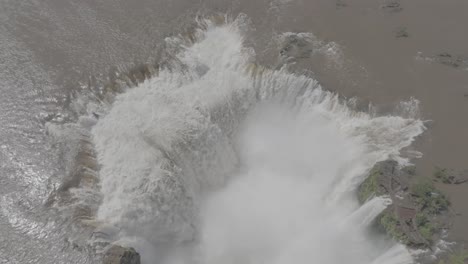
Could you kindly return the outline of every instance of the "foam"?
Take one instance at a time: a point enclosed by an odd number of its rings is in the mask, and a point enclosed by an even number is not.
[[[100,176],[103,201],[98,212],[98,220],[119,227],[121,241],[129,241],[143,252],[143,261],[152,263],[164,256],[166,263],[307,263],[313,260],[320,263],[411,263],[411,256],[403,246],[372,241],[364,228],[356,228],[356,221],[367,225],[388,205],[388,198],[375,198],[360,208],[354,192],[369,169],[378,161],[393,157],[402,163],[409,162],[400,155],[400,150],[410,145],[414,138],[425,130],[421,120],[396,116],[376,116],[351,110],[337,95],[323,90],[315,80],[283,71],[273,71],[254,64],[254,53],[243,45],[241,21],[236,21],[216,26],[205,20],[206,29],[197,31],[197,42],[189,47],[183,47],[176,56],[178,70],[161,70],[159,75],[118,96],[106,115],[93,127],[92,132],[101,167]],[[174,250],[175,254],[151,254],[151,244],[155,248],[165,245]],[[189,250],[177,250],[182,243],[190,243]]]

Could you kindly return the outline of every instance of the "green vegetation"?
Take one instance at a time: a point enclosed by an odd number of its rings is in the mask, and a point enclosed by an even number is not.
[[[430,219],[448,209],[449,205],[449,202],[445,195],[438,191],[431,182],[426,180],[427,181],[421,181],[417,183],[412,186],[412,193],[414,197],[415,195],[415,200],[420,209],[415,218],[415,223],[421,236],[428,241],[432,242],[433,237],[437,230],[437,228]]]
[[[417,214],[415,218],[415,222],[417,226],[419,232],[427,241],[432,242],[432,239],[436,229],[432,224],[424,213],[421,212]]]
[[[358,193],[358,199],[362,204],[374,196],[390,195],[392,199],[398,194],[399,200],[392,200],[395,203],[377,217],[375,224],[378,228],[397,241],[415,248],[427,248],[431,246],[445,220],[439,216],[447,211],[450,205],[449,201],[445,195],[436,189],[432,181],[426,178],[424,178],[411,184],[408,182],[407,177],[416,175],[416,168],[412,166],[401,168],[401,172],[394,172],[396,164],[391,163],[377,165],[371,170],[367,179],[359,186]],[[439,179],[443,179],[445,174],[445,170],[439,170],[437,176]]]
[[[372,169],[367,179],[363,182],[359,188],[358,193],[358,198],[360,203],[364,203],[366,201],[371,197],[375,195],[378,195],[378,178],[380,174],[380,170],[373,168],[375,169]]]
[[[431,242],[435,232],[435,228],[429,223],[423,226],[418,227],[418,230],[423,238],[430,242]]]
[[[445,196],[440,191],[436,190],[431,181],[420,181],[411,186],[411,194],[414,198],[414,202],[418,209],[418,212],[413,220],[419,234],[429,243],[433,243],[433,238],[438,229],[433,220],[435,216],[448,209],[449,202]],[[413,243],[405,232],[401,222],[397,215],[392,211],[387,211],[382,214],[378,220],[378,222],[387,234],[404,244],[409,244]],[[375,193],[376,191],[371,192],[371,190],[377,190],[375,180],[378,174],[373,173],[363,185],[363,191],[359,194]],[[360,199],[365,198],[362,195]]]
[[[441,264],[462,264],[466,263],[467,260],[468,262],[468,251],[460,251],[462,252],[452,254],[447,257],[447,260],[442,260],[438,263]]]
[[[443,211],[447,210],[450,204],[446,196],[439,191],[435,189],[434,185],[428,181],[422,181],[412,186],[412,193],[417,203],[421,208],[421,212],[432,215],[439,214]]]
[[[434,176],[436,180],[441,182],[445,184],[450,184],[451,182],[450,178],[449,177],[448,170],[445,168],[435,167]]]
[[[401,231],[399,227],[400,223],[396,216],[395,216],[393,212],[387,211],[381,215],[379,220],[378,221],[386,233],[395,239],[399,241],[404,244],[408,244],[409,243],[409,239],[407,235]]]

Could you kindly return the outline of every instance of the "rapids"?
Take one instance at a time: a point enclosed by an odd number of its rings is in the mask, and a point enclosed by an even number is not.
[[[376,162],[393,157],[402,164],[410,162],[399,153],[425,130],[422,120],[396,115],[382,116],[355,110],[350,101],[323,89],[315,79],[289,72],[285,69],[273,70],[255,64],[255,53],[244,42],[245,16],[224,23],[203,20],[193,34],[194,43],[189,43],[182,37],[167,38],[166,42],[173,46],[175,51],[170,67],[162,68],[157,75],[117,96],[112,105],[103,107],[105,112],[91,131],[101,169],[99,173],[101,201],[96,217],[99,222],[113,227],[115,243],[134,246],[142,255],[143,263],[204,263],[208,264],[261,263],[288,264],[292,263],[353,264],[404,264],[413,262],[411,255],[406,248],[370,231],[369,224],[388,205],[389,199],[377,196],[360,207],[356,195],[356,189]]]

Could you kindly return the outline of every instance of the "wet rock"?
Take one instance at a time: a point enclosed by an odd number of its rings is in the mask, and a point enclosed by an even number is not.
[[[336,3],[336,8],[339,9],[344,8],[348,6],[349,5],[342,0],[337,0]]]
[[[376,227],[402,243],[414,248],[430,248],[432,244],[440,235],[441,229],[447,228],[449,219],[447,216],[449,202],[446,197],[433,186],[432,182],[428,181],[419,181],[415,182],[415,166],[400,168],[397,162],[392,160],[387,160],[376,164],[371,170],[367,179],[359,186],[358,193],[359,202],[363,203],[376,196],[390,196],[392,203],[376,220]]]
[[[409,33],[408,33],[406,28],[399,28],[398,30],[397,28],[396,35],[395,34],[396,38],[407,38],[409,37]]]
[[[310,35],[302,33],[295,34],[290,34],[284,37],[282,47],[280,51],[280,55],[285,57],[302,58],[310,58],[313,52],[313,45],[314,39]]]
[[[399,12],[403,10],[400,3],[397,1],[388,1],[382,5],[382,8],[387,11],[393,13]]]
[[[105,254],[103,260],[103,264],[140,264],[140,257],[139,253],[134,250],[136,249],[124,247],[116,245],[114,245],[108,249]]]
[[[287,32],[277,36],[277,40],[279,54],[277,67],[278,69],[284,66],[290,65],[300,64],[304,62],[309,63],[323,64],[326,68],[338,70],[342,68],[344,61],[344,55],[340,46],[334,42],[328,42],[321,40],[311,33],[307,32],[301,32],[297,33],[293,32]]]
[[[132,83],[136,86],[140,83],[141,83],[147,79],[151,78],[152,75],[151,70],[151,66],[146,64],[136,64],[134,67],[129,70],[128,74],[127,74]]]
[[[461,56],[453,55],[449,53],[445,52],[444,52],[434,56],[434,60],[439,63],[453,68],[468,68],[468,59],[464,58]]]
[[[435,63],[438,63],[442,65],[450,67],[455,69],[468,70],[468,56],[456,55],[445,52],[440,53],[436,55],[428,56],[423,55],[422,52],[418,52],[416,59],[418,60]]]
[[[460,171],[456,171],[458,170],[444,168],[436,167],[434,173],[434,180],[441,183],[448,184],[460,184],[468,182],[468,170]]]

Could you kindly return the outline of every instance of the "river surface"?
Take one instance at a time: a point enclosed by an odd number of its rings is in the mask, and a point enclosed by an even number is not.
[[[23,1],[1,0],[0,5],[0,195],[0,263],[99,263],[102,254],[111,243],[134,247],[141,253],[143,263],[279,263],[342,263],[397,264],[414,263],[411,251],[380,234],[374,234],[369,227],[373,220],[390,202],[388,198],[377,197],[360,206],[357,200],[356,189],[376,162],[393,157],[403,165],[422,155],[410,145],[426,128],[421,118],[418,97],[393,98],[380,108],[370,104],[368,98],[353,97],[360,84],[370,85],[366,69],[349,54],[339,39],[322,38],[299,21],[305,16],[294,17],[301,6],[309,8],[313,6],[292,0],[255,1],[174,1],[72,0]]]

